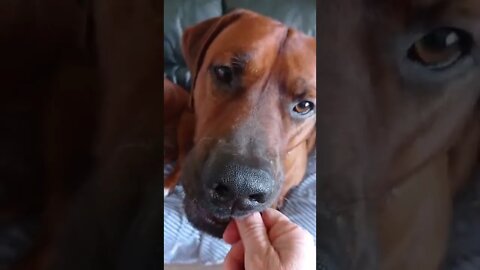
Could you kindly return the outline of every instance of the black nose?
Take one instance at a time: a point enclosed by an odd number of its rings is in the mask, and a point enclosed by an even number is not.
[[[221,162],[209,170],[207,181],[207,189],[208,197],[215,206],[223,208],[231,208],[233,212],[240,211],[244,213],[259,210],[269,201],[272,195],[275,182],[271,174],[266,169],[243,165],[237,162]]]

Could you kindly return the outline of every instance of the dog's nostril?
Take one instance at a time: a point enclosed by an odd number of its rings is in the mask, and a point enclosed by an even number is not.
[[[222,184],[217,184],[213,189],[213,197],[219,200],[220,200],[224,201],[229,199],[231,194],[229,193],[231,193],[229,189],[226,185]]]
[[[221,184],[218,184],[214,189],[215,191],[218,195],[223,196],[227,195],[228,191],[228,189],[225,185]]]
[[[257,193],[255,194],[249,195],[249,200],[253,202],[260,203],[265,203],[266,201],[266,194],[264,193]]]

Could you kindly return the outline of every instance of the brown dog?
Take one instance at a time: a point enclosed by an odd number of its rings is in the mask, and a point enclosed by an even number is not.
[[[21,269],[118,269],[128,261],[135,266],[128,269],[142,269],[141,264],[150,266],[160,260],[158,245],[147,246],[154,240],[161,241],[161,218],[153,222],[148,214],[145,223],[154,228],[144,235],[144,227],[135,230],[142,221],[142,210],[151,208],[153,213],[159,212],[161,202],[154,191],[161,186],[162,134],[161,74],[162,70],[160,1],[138,0],[117,0],[83,1],[80,7],[76,1],[25,1],[14,1],[25,14],[20,20],[5,24],[31,29],[34,38],[30,39],[24,29],[8,29],[8,46],[1,51],[7,56],[6,69],[13,67],[23,71],[10,74],[2,95],[9,105],[1,109],[8,116],[0,119],[2,124],[12,124],[14,131],[6,133],[2,157],[9,161],[2,169],[2,176],[15,176],[2,179],[2,187],[14,184],[15,189],[24,174],[34,182],[44,178],[39,173],[45,170],[46,201],[36,213],[45,213],[45,240],[37,243],[35,251],[20,264]],[[183,128],[195,128],[195,146],[190,152],[182,173],[204,162],[203,155],[209,152],[208,167],[231,168],[229,172],[210,171],[209,182],[222,174],[226,180],[229,173],[248,172],[258,183],[237,182],[239,187],[217,182],[217,192],[235,188],[233,195],[250,195],[235,206],[235,215],[254,210],[260,210],[272,204],[292,186],[298,183],[304,174],[307,151],[307,138],[314,142],[315,64],[315,41],[273,20],[244,11],[208,21],[187,31],[185,38],[186,58],[196,78],[194,92],[195,126],[180,126],[180,133],[192,136],[193,132],[182,132]],[[149,239],[141,243],[151,258],[135,258],[128,240]],[[34,165],[39,164],[38,172],[31,164],[18,164],[16,157],[22,147],[27,154],[35,150]],[[200,185],[184,175],[185,186],[193,188]],[[180,139],[179,160],[189,147]],[[189,199],[204,191],[187,189]],[[37,184],[18,187],[24,190],[38,190]],[[227,42],[232,36],[241,37],[243,42]],[[17,201],[29,197],[30,192],[25,196],[10,196]],[[29,155],[20,154],[20,161],[30,161]],[[32,43],[41,46],[40,52],[31,49]],[[228,201],[227,192],[216,198]],[[217,80],[213,76],[212,65],[216,65]],[[215,140],[221,141],[221,147],[214,146]],[[253,194],[240,193],[252,188]],[[26,79],[31,72],[33,84]],[[4,14],[16,15],[15,9]],[[228,74],[235,78],[230,85]],[[37,206],[37,199],[28,205]],[[227,54],[210,55],[214,52]],[[21,96],[27,92],[32,96]]]
[[[164,136],[164,163],[169,163],[175,161],[178,157],[179,150],[178,148],[179,144],[177,141],[177,133],[179,137],[185,132],[178,132],[178,126],[182,116],[187,108],[189,99],[187,91],[165,78],[163,83],[164,95],[164,112],[163,116]],[[167,183],[166,186],[170,186]]]
[[[182,162],[185,158],[185,156],[192,147],[195,121],[193,115],[188,112],[188,108],[189,96],[186,90],[164,78],[164,120],[163,124],[164,128],[164,165],[172,162],[177,161],[175,168],[165,180],[164,178],[164,196],[167,196],[177,183],[180,176]]]
[[[324,0],[318,2],[319,18],[318,38],[320,42],[318,67],[319,95],[316,109],[318,130],[320,205],[328,205],[329,219],[338,234],[330,234],[321,229],[317,242],[320,248],[328,240],[345,252],[337,261],[347,269],[438,269],[445,249],[452,197],[463,185],[478,162],[478,103],[480,92],[479,50],[480,30],[480,9],[478,1],[466,0],[376,1]],[[55,165],[65,169],[64,162],[74,169],[53,170],[55,179],[68,183],[77,178],[86,179],[82,174],[92,175],[92,182],[79,197],[53,257],[54,269],[114,269],[133,254],[122,249],[127,234],[132,231],[140,231],[146,244],[157,237],[142,230],[131,230],[132,220],[136,220],[139,209],[156,185],[155,178],[161,179],[160,169],[162,133],[157,120],[161,118],[160,92],[162,72],[160,26],[161,17],[152,1],[93,0],[96,51],[102,72],[102,91],[87,91],[93,95],[101,95],[101,112],[88,117],[101,119],[98,130],[95,121],[80,121],[64,112],[67,107],[73,117],[97,100],[88,98],[78,105],[77,99],[65,94],[71,100],[49,113],[61,119],[51,120],[56,136],[45,136],[59,149],[54,154]],[[45,93],[35,86],[46,77],[31,78],[36,84],[24,83],[25,73],[18,72],[4,83],[3,100],[14,106],[2,107],[7,116],[14,111],[14,125],[40,126],[34,120],[40,110],[37,97]],[[218,58],[210,53],[224,36],[242,36],[243,40],[266,29],[257,23],[247,31],[231,34],[240,20],[233,23],[220,19],[204,27],[209,38],[198,43],[202,63]],[[204,65],[200,66],[190,63],[197,76],[193,107],[196,111],[207,102],[221,101],[231,93],[215,81]],[[15,51],[19,46],[13,43],[3,50],[9,67],[15,64],[28,66],[28,73],[37,75],[36,70],[44,70],[44,60],[55,59],[42,52],[34,67],[21,59],[32,59],[30,44],[22,39],[25,49]],[[26,153],[35,148],[28,143],[40,131],[16,126],[2,143],[15,146],[2,148],[13,165],[19,165],[11,157],[18,153],[16,145],[23,145]],[[93,156],[89,141],[100,136],[98,161],[94,170],[77,164],[79,150],[87,161]],[[61,93],[71,93],[71,76],[79,73],[73,67],[65,77],[54,80]],[[219,119],[201,119],[219,127],[237,103],[227,107],[217,107]],[[273,79],[284,66],[280,56],[278,63],[260,62],[271,68]],[[33,166],[7,166],[7,172],[23,173]],[[45,43],[42,47],[56,52],[61,49],[61,42],[55,46]],[[38,170],[28,171],[28,178],[39,179]],[[20,31],[13,29],[5,40],[13,40]],[[283,122],[265,123],[277,136],[275,125]],[[20,97],[28,86],[33,98]],[[158,196],[153,196],[152,208],[158,210]],[[66,18],[66,9],[53,9]],[[288,41],[281,51],[292,51]],[[67,29],[62,21],[51,25]],[[272,39],[278,36],[280,25],[271,35]],[[260,51],[266,43],[267,39],[261,38]],[[131,260],[137,265],[149,260]],[[257,115],[266,114],[260,106]],[[53,28],[45,24],[46,34]],[[19,139],[18,143],[12,144],[10,138]],[[147,214],[146,223],[151,224],[151,217]],[[265,94],[278,93],[270,90],[261,92]],[[78,86],[85,80],[78,77]],[[66,142],[59,145],[57,137]],[[146,251],[158,250],[156,245]],[[144,252],[154,258],[161,256]],[[206,100],[203,95],[216,97]],[[158,232],[159,225],[150,231]],[[2,124],[11,120],[4,118]],[[65,143],[71,147],[60,147]]]
[[[317,79],[319,83],[317,114],[319,161],[318,175],[320,200],[328,206],[333,226],[337,229],[336,244],[343,246],[344,269],[394,269],[431,270],[440,268],[446,248],[453,196],[471,176],[474,169],[478,166],[480,73],[480,2],[468,0],[432,1],[348,1],[325,0],[319,2],[318,25],[319,55]]]
[[[186,61],[193,74],[193,85],[189,108],[179,125],[179,141],[181,150],[175,171],[165,184],[170,189],[180,176],[186,195],[185,201],[187,216],[196,227],[220,237],[230,218],[243,216],[249,213],[280,203],[288,191],[302,180],[306,169],[307,156],[314,146],[315,138],[316,70],[315,52],[316,44],[315,40],[274,20],[246,10],[238,10],[224,16],[211,19],[187,29],[183,36],[183,50]],[[180,141],[193,143],[193,147],[186,147]],[[169,91],[165,90],[165,101],[169,100]],[[194,131],[186,132],[186,127],[195,127]],[[164,103],[167,108],[172,104]]]

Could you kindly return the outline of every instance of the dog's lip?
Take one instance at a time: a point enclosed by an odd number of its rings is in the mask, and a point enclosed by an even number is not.
[[[228,224],[231,220],[236,219],[242,219],[252,214],[253,213],[249,211],[247,212],[241,212],[233,213],[225,215],[213,213],[212,212],[196,203],[194,203],[195,207],[195,209],[201,218],[208,223],[212,225],[223,225]],[[254,212],[262,212],[268,207],[264,207],[266,208]]]
[[[196,216],[206,223],[213,226],[223,226],[227,224],[231,221],[232,217],[231,215],[219,216],[221,215],[216,215],[200,205],[197,200],[192,200],[187,207],[192,207],[193,209],[192,210],[196,212]]]
[[[203,217],[204,220],[208,223],[213,225],[218,224],[224,224],[229,223],[232,217],[229,216],[225,217],[218,217],[210,213],[206,212],[206,213]]]

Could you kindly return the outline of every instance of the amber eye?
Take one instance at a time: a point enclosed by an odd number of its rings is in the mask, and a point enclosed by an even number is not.
[[[308,101],[302,101],[300,102],[294,106],[293,111],[301,115],[305,115],[312,111],[314,109],[314,105],[312,102]]]
[[[231,68],[227,66],[221,65],[217,66],[214,66],[213,68],[213,72],[217,81],[221,82],[225,84],[231,84],[231,83],[233,79],[233,72]]]
[[[412,60],[416,61],[429,68],[434,69],[442,69],[450,67],[454,64],[461,58],[470,52],[473,42],[472,37],[467,33],[461,30],[452,28],[439,28],[427,34],[415,42],[410,48],[408,52],[408,57]]]

